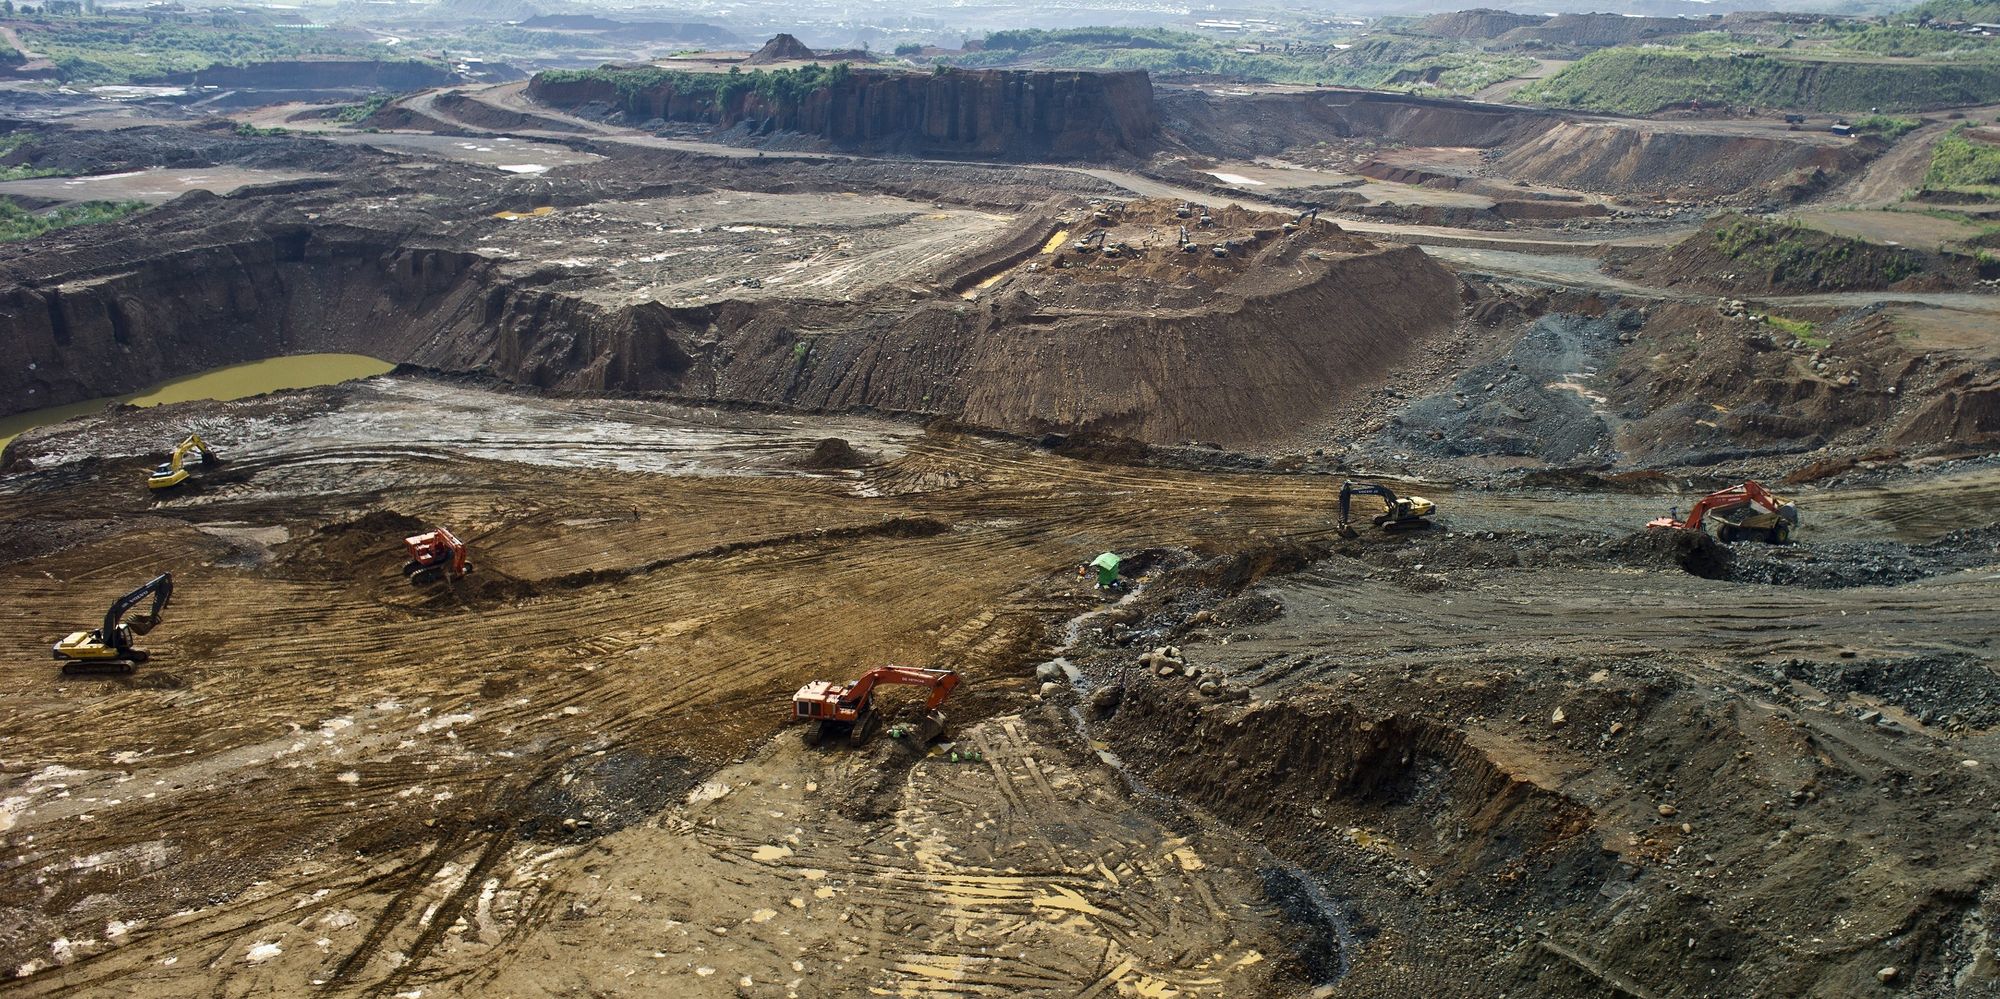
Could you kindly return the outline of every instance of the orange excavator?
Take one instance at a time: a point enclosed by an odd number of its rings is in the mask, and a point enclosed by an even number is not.
[[[444,579],[455,580],[463,577],[473,569],[468,562],[468,548],[448,529],[441,526],[432,531],[403,539],[412,559],[403,566],[403,574],[414,585],[422,586]]]
[[[837,684],[827,681],[813,681],[800,688],[794,697],[793,720],[815,723],[807,741],[816,745],[845,735],[850,746],[860,747],[868,738],[879,719],[873,698],[876,687],[884,684],[918,686],[930,689],[922,721],[912,734],[920,747],[943,733],[946,718],[939,708],[962,680],[953,670],[889,666],[872,669],[850,684]]]
[[[1715,538],[1725,543],[1748,540],[1777,544],[1789,543],[1799,523],[1799,511],[1793,502],[1770,492],[1758,482],[1752,480],[1712,493],[1696,502],[1685,519],[1679,518],[1677,510],[1648,522],[1648,528],[1681,529],[1702,532],[1708,520],[1716,522]]]

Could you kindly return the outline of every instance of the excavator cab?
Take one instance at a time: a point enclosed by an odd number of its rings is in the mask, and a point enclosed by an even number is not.
[[[468,560],[468,547],[448,529],[441,526],[430,532],[405,538],[405,544],[411,558],[403,567],[403,574],[413,585],[422,586],[444,579],[457,580],[473,570]]]
[[[158,465],[148,476],[148,488],[155,491],[171,489],[189,481],[191,475],[185,466],[190,453],[198,456],[203,467],[211,467],[220,463],[220,458],[206,444],[198,434],[191,434],[172,449],[167,460]]]
[[[163,573],[115,601],[108,610],[100,629],[70,633],[52,647],[52,658],[63,663],[63,673],[105,671],[132,672],[136,665],[148,660],[149,654],[133,647],[133,638],[150,632],[159,622],[172,596],[173,582],[171,573]],[[126,614],[149,596],[153,599],[149,612],[128,622],[123,620]]]
[[[1344,538],[1355,539],[1359,534],[1351,527],[1351,505],[1354,496],[1376,496],[1385,504],[1385,512],[1372,518],[1372,524],[1386,531],[1398,531],[1428,527],[1436,508],[1433,501],[1419,496],[1397,496],[1389,487],[1375,483],[1358,483],[1349,481],[1342,484],[1339,500],[1339,516],[1336,529]]]
[[[923,720],[913,733],[915,745],[923,746],[943,733],[946,718],[939,708],[962,680],[954,670],[887,666],[870,670],[852,683],[842,684],[817,680],[803,686],[795,693],[792,720],[813,724],[806,737],[813,746],[844,737],[853,748],[864,744],[879,721],[873,697],[875,688],[882,684],[920,686],[930,690],[924,709]]]

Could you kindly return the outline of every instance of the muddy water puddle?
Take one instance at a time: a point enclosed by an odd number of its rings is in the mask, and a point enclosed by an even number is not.
[[[163,382],[138,392],[42,409],[0,418],[0,448],[25,431],[100,412],[112,404],[128,404],[143,407],[198,400],[235,400],[274,391],[332,384],[384,374],[394,365],[366,355],[323,353],[284,356],[219,368]]]

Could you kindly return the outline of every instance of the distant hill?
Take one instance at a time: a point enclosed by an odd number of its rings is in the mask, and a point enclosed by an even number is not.
[[[606,36],[622,40],[648,42],[677,42],[714,48],[740,45],[743,39],[728,30],[715,25],[699,22],[655,21],[623,21],[591,14],[549,14],[523,20],[518,27],[534,30],[602,32]]]
[[[1914,20],[1957,21],[2000,23],[2000,0],[1989,2],[1985,0],[1931,0],[1905,12],[1903,16]]]

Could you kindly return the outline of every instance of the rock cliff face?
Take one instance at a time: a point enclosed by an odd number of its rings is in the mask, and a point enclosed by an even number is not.
[[[1003,159],[1093,159],[1148,152],[1159,130],[1150,81],[1144,72],[1014,71],[986,70],[928,74],[856,69],[798,99],[769,98],[751,89],[722,99],[712,87],[688,87],[686,79],[663,73],[649,85],[623,86],[613,79],[536,77],[530,84],[530,95],[554,107],[571,108],[594,103],[613,106],[635,119],[703,123],[725,128],[746,124],[759,132],[789,131],[816,136],[839,148],[867,151]]]

